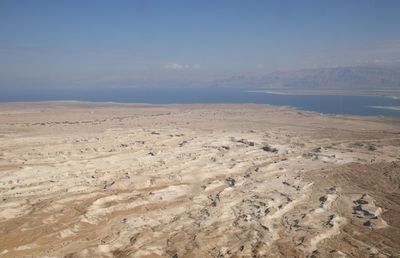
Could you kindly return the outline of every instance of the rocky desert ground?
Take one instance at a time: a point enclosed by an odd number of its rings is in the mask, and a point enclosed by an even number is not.
[[[288,257],[400,257],[400,120],[386,118],[333,116],[262,105],[132,105],[72,103],[23,103],[0,104],[0,257]]]

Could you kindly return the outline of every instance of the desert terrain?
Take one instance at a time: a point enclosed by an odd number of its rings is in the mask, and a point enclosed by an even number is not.
[[[262,105],[123,105],[99,103],[30,103],[0,104],[0,257],[288,257],[400,257],[400,120],[374,117],[333,116]]]

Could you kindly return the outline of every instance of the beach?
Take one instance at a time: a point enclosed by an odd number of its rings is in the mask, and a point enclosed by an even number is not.
[[[233,105],[160,105],[66,102],[0,104],[0,257],[315,257],[400,257],[400,120],[378,117],[327,115],[274,106],[249,104]]]

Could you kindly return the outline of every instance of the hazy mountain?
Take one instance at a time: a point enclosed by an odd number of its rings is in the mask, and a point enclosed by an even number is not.
[[[333,68],[308,69],[284,72],[277,72],[258,77],[246,77],[242,76],[232,77],[228,79],[218,81],[218,86],[244,87],[246,88],[269,89],[281,89],[288,90],[293,89],[297,90],[301,89],[308,90],[393,90],[400,90],[400,65],[371,65],[369,66],[337,67]]]

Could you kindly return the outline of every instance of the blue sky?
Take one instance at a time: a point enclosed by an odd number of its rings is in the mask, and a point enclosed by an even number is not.
[[[185,81],[206,81],[237,75],[258,75],[276,71],[306,68],[400,62],[400,0],[367,0],[261,1],[157,1],[153,0],[131,1],[72,0],[56,1],[0,0],[0,88],[42,85],[57,86],[136,85],[150,81],[164,82]]]

